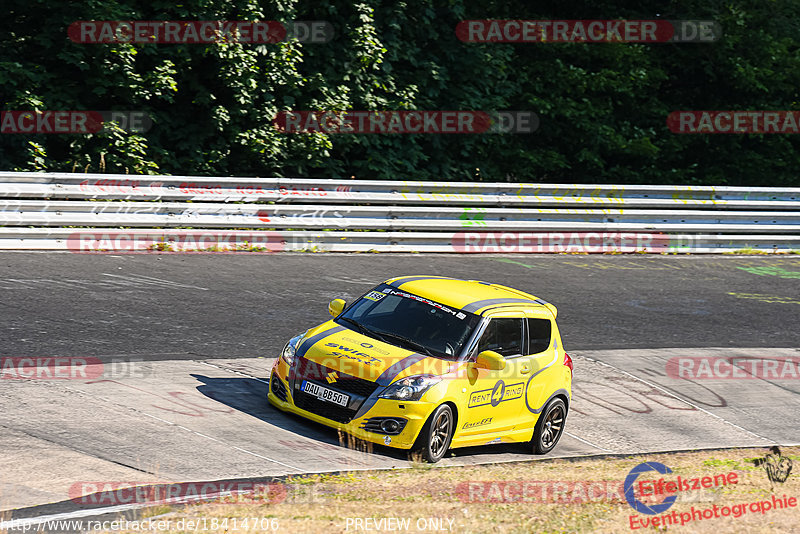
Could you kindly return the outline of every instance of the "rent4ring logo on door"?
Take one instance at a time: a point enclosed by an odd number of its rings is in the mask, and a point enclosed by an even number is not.
[[[468,407],[470,408],[488,405],[495,407],[502,402],[521,398],[524,392],[525,384],[522,382],[506,386],[502,380],[497,382],[493,388],[474,392],[470,396]]]

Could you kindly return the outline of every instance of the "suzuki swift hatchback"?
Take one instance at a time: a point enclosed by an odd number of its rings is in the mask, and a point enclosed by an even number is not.
[[[556,307],[532,295],[500,285],[432,276],[404,276],[385,281],[349,305],[339,298],[328,304],[333,319],[289,340],[271,371],[268,399],[277,408],[344,431],[360,439],[411,451],[416,457],[432,463],[440,460],[450,448],[496,443],[531,442],[532,453],[545,454],[554,448],[562,434],[571,399],[572,360],[564,351],[556,321]]]

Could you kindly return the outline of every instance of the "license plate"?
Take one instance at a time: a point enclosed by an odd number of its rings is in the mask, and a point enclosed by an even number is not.
[[[349,400],[349,396],[311,382],[303,381],[301,385],[301,391],[305,392],[314,396],[323,401],[330,402],[345,407],[348,405]]]

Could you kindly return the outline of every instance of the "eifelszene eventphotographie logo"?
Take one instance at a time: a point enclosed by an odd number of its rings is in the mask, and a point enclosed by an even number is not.
[[[634,489],[636,481],[641,474],[651,471],[655,471],[661,474],[669,474],[673,471],[664,464],[657,462],[645,462],[634,467],[627,476],[624,482],[624,494],[627,501],[637,512],[649,515],[656,515],[665,512],[676,502],[677,495],[666,496],[660,503],[652,504],[646,504],[637,498]]]

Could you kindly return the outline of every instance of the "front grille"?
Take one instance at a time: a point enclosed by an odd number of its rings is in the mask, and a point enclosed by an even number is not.
[[[287,400],[287,392],[285,386],[275,373],[272,373],[270,380],[270,386],[271,390],[276,397],[285,403]]]
[[[352,419],[356,411],[331,403],[320,400],[313,396],[297,390],[294,395],[294,401],[296,406],[320,416],[341,423],[349,423]]]
[[[293,371],[290,381],[293,392],[294,403],[298,407],[339,423],[346,423],[350,422],[365,399],[374,393],[379,386],[374,382],[343,373],[303,358],[299,358]],[[348,408],[320,400],[313,396],[299,390],[303,380],[311,380],[325,387],[347,394],[351,397]],[[326,379],[334,372],[336,376],[336,381],[330,382]]]
[[[300,358],[295,373],[298,379],[310,379],[318,382],[321,384],[341,392],[354,394],[363,397],[369,397],[378,387],[377,383],[350,375],[335,370],[318,364],[304,358]],[[338,379],[333,382],[329,382],[327,378],[331,373],[335,373]]]

